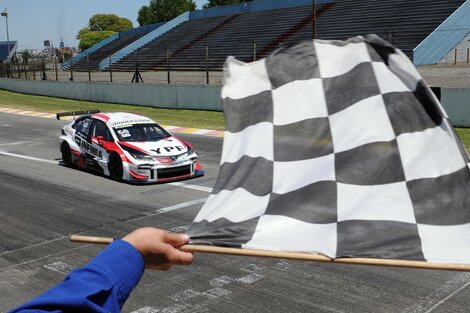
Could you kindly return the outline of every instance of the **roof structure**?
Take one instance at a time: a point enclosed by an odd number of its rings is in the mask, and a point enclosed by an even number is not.
[[[7,61],[16,50],[18,45],[17,41],[0,41],[0,61],[4,62]]]

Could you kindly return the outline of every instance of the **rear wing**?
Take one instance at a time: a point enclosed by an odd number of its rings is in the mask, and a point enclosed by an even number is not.
[[[75,118],[75,116],[88,115],[93,114],[100,113],[100,110],[85,110],[81,111],[74,111],[57,113],[56,116],[57,120],[60,120],[61,117],[70,116],[74,116],[74,120]]]

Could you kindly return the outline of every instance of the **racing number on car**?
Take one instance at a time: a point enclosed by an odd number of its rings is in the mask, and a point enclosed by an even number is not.
[[[169,153],[171,152],[176,149],[176,150],[180,151],[180,152],[184,150],[184,147],[182,146],[173,146],[175,147],[170,146],[168,147],[153,149],[149,151],[154,151],[158,154],[160,154],[162,153],[161,149],[167,150],[165,151]]]

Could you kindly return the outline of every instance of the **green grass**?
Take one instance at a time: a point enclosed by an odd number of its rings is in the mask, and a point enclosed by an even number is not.
[[[470,128],[455,128],[456,131],[459,137],[464,146],[465,146],[466,150],[470,152]]]
[[[224,130],[224,118],[222,112],[192,110],[174,109],[159,109],[155,108],[131,105],[114,104],[72,100],[50,97],[29,95],[2,90],[0,90],[0,106],[4,107],[42,112],[57,113],[57,112],[83,110],[98,109],[103,112],[115,112],[119,111],[139,114],[147,116],[164,125],[168,125],[197,128],[219,130]]]
[[[0,106],[34,111],[55,113],[59,112],[79,110],[98,109],[104,112],[112,112],[119,111],[130,112],[144,115],[156,120],[159,124],[187,127],[220,130],[224,130],[224,118],[222,112],[187,110],[161,109],[130,105],[113,104],[84,101],[70,100],[66,99],[29,95],[0,90]],[[470,151],[470,128],[456,128],[456,131],[467,150]]]

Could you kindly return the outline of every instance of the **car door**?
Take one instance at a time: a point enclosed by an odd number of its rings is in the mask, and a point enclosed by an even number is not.
[[[109,159],[109,154],[107,148],[113,140],[111,135],[106,125],[102,121],[98,120],[93,120],[89,133],[90,141],[90,146],[89,153],[93,156],[94,160],[101,169],[107,169],[107,163]]]
[[[74,136],[74,140],[79,147],[80,147],[80,151],[82,155],[86,155],[89,139],[89,138],[88,134],[90,129],[91,123],[91,118],[87,117],[86,118],[82,118],[78,119],[74,125],[72,126],[75,130]]]

